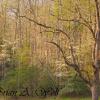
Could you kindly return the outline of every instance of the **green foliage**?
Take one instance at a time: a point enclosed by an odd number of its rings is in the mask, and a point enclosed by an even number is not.
[[[39,71],[36,67],[30,67],[28,68],[16,68],[12,70],[9,71],[6,75],[5,79],[2,81],[1,82],[1,86],[7,89],[7,88],[12,89],[16,89],[26,87],[33,85],[34,85],[33,82],[36,82],[38,78],[37,78],[39,74],[38,70]]]
[[[56,86],[56,83],[54,81],[54,77],[51,77],[45,69],[45,71],[38,69],[40,68],[36,66],[33,66],[29,67],[24,67],[12,69],[7,72],[5,79],[0,82],[0,85],[3,89],[8,90],[6,89],[13,90],[17,90],[25,88],[28,88],[30,92],[34,91],[38,89],[42,88],[46,91],[52,92],[53,90],[52,91],[53,87],[55,90]],[[49,95],[48,93],[47,95]]]
[[[19,63],[20,62],[21,65],[24,66],[28,66],[30,62],[30,50],[28,46],[24,45],[23,44],[23,48],[18,49],[17,52],[16,57],[16,61],[17,59]]]
[[[53,73],[49,73],[47,70],[42,72],[42,76],[40,76],[41,78],[39,82],[39,86],[44,88],[46,90],[49,88],[55,88],[56,87],[56,83],[53,75],[51,74]]]
[[[81,96],[86,95],[84,96],[89,95],[89,90],[85,83],[84,84],[83,80],[79,79],[81,78],[77,76],[75,77],[74,75],[73,77],[69,77],[64,88],[59,92],[59,96],[79,96],[83,95]]]

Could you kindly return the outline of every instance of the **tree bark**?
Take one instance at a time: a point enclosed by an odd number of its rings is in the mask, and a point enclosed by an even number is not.
[[[93,83],[91,87],[92,100],[99,100],[99,70],[97,69],[94,74],[94,78]]]
[[[92,99],[93,100],[99,100],[99,96],[98,89],[96,85],[95,83],[95,85],[91,87]]]

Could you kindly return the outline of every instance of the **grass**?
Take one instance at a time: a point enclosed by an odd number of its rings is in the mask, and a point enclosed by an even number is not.
[[[31,99],[33,100],[91,100],[91,98],[54,98],[56,99],[52,98],[49,98],[45,99]],[[29,100],[30,100],[30,99],[26,99]],[[100,99],[99,98],[99,100],[100,100]]]
[[[41,98],[37,98],[39,99],[33,98],[21,99],[22,100],[90,100],[92,99],[88,97],[88,98],[83,97],[85,98],[77,98],[79,97],[75,98],[77,97],[73,98],[69,98],[65,97],[67,98],[43,98],[45,99]],[[100,100],[100,99],[99,98],[99,100]]]
[[[66,98],[68,97],[64,98],[52,98],[54,97],[50,98],[35,98],[25,97],[27,98],[23,97],[25,98],[21,98],[17,100],[91,100],[91,98],[87,98],[83,97],[84,98],[77,98],[79,97],[75,98],[77,97],[73,98]],[[1,98],[0,99],[1,100],[15,100],[13,97],[12,99],[10,98],[8,99],[3,97]],[[99,98],[99,100],[100,100],[100,99]]]
[[[67,98],[51,98],[39,99],[26,99],[29,100],[91,100],[91,97],[86,97],[80,98],[76,97],[78,98],[74,97],[76,98],[72,97],[74,98],[69,98],[65,97]],[[99,100],[100,100],[100,99],[99,98]]]

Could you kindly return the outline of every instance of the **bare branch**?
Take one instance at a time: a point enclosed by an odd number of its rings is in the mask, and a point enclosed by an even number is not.
[[[77,22],[83,25],[87,28],[89,29],[92,34],[94,39],[95,39],[95,33],[90,24],[85,20],[83,22],[79,20],[71,19],[67,20],[69,19],[60,19],[59,17],[60,22],[61,21],[73,22]]]
[[[57,43],[53,42],[47,42],[53,44],[61,51],[59,52],[61,52],[64,59],[65,63],[66,64],[74,69],[84,81],[85,82],[89,85],[91,85],[90,80],[88,80],[85,78],[84,77],[82,74],[81,69],[80,71],[79,65],[72,63],[67,59],[63,50]]]
[[[48,29],[52,29],[56,31],[60,32],[65,35],[68,39],[69,41],[70,39],[70,38],[66,32],[58,28],[55,28],[41,23],[33,19],[29,18],[26,16],[18,16],[24,18],[25,18],[30,21],[33,22],[38,25]]]
[[[64,59],[65,63],[66,64],[74,69],[85,82],[90,85],[90,82],[86,79],[84,78],[79,68],[79,64],[78,66],[75,62],[73,63],[72,63],[67,59],[63,50],[57,43],[53,42],[47,42],[53,44],[61,51],[59,52],[61,52]],[[61,32],[63,34],[67,37],[70,42],[70,38],[67,33],[60,29],[49,26],[38,22],[38,21],[33,20],[35,19],[31,19],[26,16],[18,16],[24,18],[25,18],[30,21],[33,22],[38,25],[48,29],[53,29],[55,31]],[[74,57],[73,59],[75,59]]]
[[[91,24],[90,26],[90,22],[89,22],[84,18],[83,18],[79,7],[76,3],[76,7],[78,8],[76,8],[79,14],[79,16],[82,21],[83,22],[80,21],[79,23],[85,26],[89,29],[92,34],[93,38],[96,39],[95,36],[95,31],[93,30]]]
[[[28,19],[28,20],[33,22],[38,25],[46,28],[53,28],[51,27],[46,25],[38,22],[34,20],[29,18],[26,16],[18,16],[20,17]]]
[[[69,63],[71,62],[67,60],[69,59],[67,59],[63,50],[57,43],[53,42],[47,42],[50,43],[56,46],[60,51],[61,52],[65,62],[68,66],[75,67],[76,65]]]

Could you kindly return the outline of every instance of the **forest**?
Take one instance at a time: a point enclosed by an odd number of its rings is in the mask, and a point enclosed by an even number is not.
[[[100,100],[99,95],[100,97],[100,37],[100,0],[0,0],[0,100]]]

